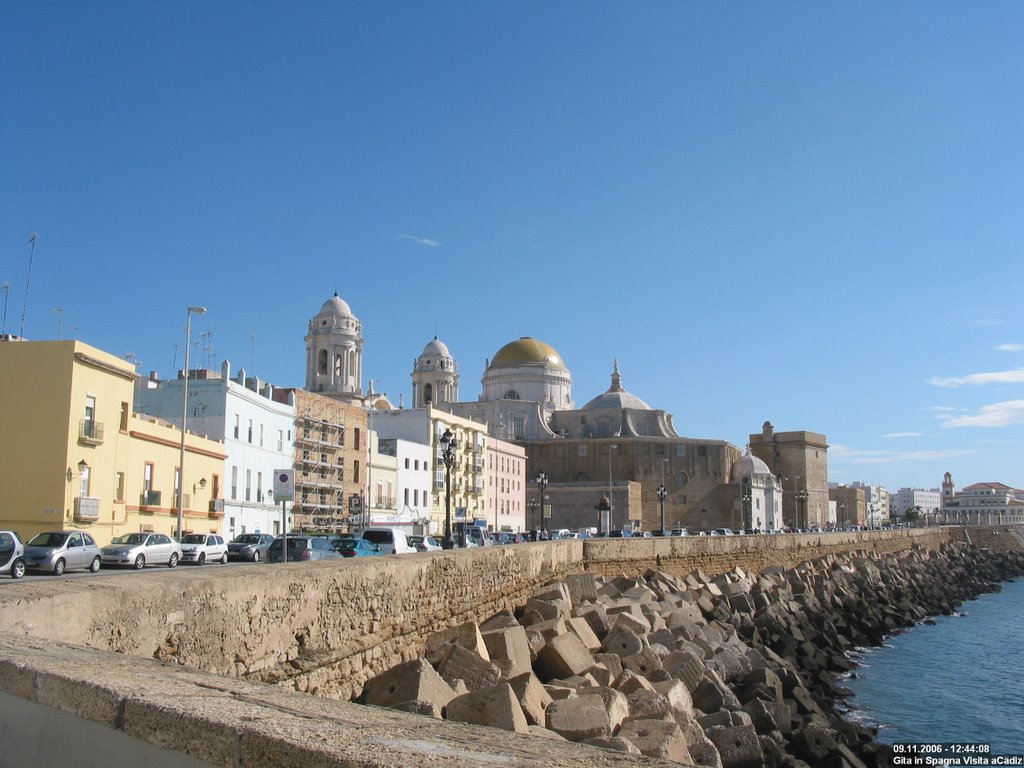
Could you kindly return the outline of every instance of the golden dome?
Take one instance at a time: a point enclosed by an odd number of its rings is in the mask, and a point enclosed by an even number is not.
[[[530,337],[523,337],[504,346],[495,354],[490,366],[513,366],[525,364],[539,364],[544,363],[564,367],[564,363],[559,355],[550,345]]]

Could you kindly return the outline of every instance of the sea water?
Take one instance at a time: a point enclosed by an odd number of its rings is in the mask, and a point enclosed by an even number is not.
[[[887,638],[882,648],[860,649],[852,656],[860,665],[853,675],[842,683],[856,694],[847,701],[849,720],[879,727],[878,740],[885,743],[969,742],[990,744],[992,754],[1024,754],[1024,579],[1004,583],[1000,592],[983,595],[960,606],[956,615],[935,617],[934,624],[921,623],[903,633]]]

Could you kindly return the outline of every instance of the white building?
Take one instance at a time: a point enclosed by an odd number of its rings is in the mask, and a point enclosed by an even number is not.
[[[884,486],[871,485],[861,481],[850,482],[849,487],[864,490],[867,522],[870,527],[877,527],[886,523],[891,516],[891,495]],[[829,483],[829,488],[838,487],[836,483]]]
[[[909,510],[916,509],[921,519],[929,519],[942,509],[940,489],[923,490],[925,489],[902,488],[890,496],[891,504],[891,514],[893,518],[904,518]]]
[[[223,478],[215,476],[211,505],[218,505],[224,512],[222,534],[229,538],[244,532],[280,533],[281,528],[281,509],[273,500],[274,470],[293,467],[295,463],[293,433],[296,416],[293,397],[286,403],[274,401],[272,386],[249,376],[241,368],[233,381],[230,377],[230,362],[224,361],[220,373],[202,369],[189,371],[187,428],[192,431],[223,442],[227,456]],[[159,381],[154,374],[138,383],[135,408],[140,413],[156,416],[180,427],[182,414],[183,373],[176,379]]]
[[[943,496],[943,506],[936,520],[941,523],[979,525],[989,525],[1024,524],[1024,491],[1010,487],[998,482],[983,482],[970,485],[957,492],[950,473],[946,472],[942,486]]]
[[[731,472],[731,482],[739,488],[740,496],[738,510],[742,529],[764,531],[783,527],[782,514],[782,495],[783,491],[781,481],[770,470],[765,462],[749,453],[749,450],[733,464]]]
[[[431,506],[431,487],[433,483],[432,467],[430,457],[430,447],[426,444],[398,438],[379,438],[379,454],[394,457],[396,469],[395,476],[395,515],[400,523],[412,523],[416,530],[428,531]]]

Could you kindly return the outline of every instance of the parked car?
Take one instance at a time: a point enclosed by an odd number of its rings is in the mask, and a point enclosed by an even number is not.
[[[100,571],[101,561],[101,549],[91,535],[82,531],[66,530],[58,530],[39,533],[25,545],[25,561],[27,569],[31,571],[45,571],[60,576],[67,570],[86,569],[94,573]]]
[[[729,536],[734,535],[733,529],[727,528],[716,528],[711,531],[710,535],[715,536]]]
[[[493,542],[491,541],[486,529],[476,525],[467,525],[462,533],[465,539],[465,544],[466,548],[491,546]]]
[[[24,547],[16,533],[12,531],[0,531],[0,574],[8,574],[14,579],[20,579],[25,575],[26,567],[24,556]]]
[[[181,562],[186,563],[193,563],[199,565],[203,565],[208,561],[226,564],[229,558],[227,544],[221,536],[214,534],[189,534],[182,537],[181,541],[182,549]]]
[[[361,538],[379,546],[382,554],[393,554],[416,553],[416,548],[408,540],[406,532],[398,528],[382,526],[372,526],[363,530]]]
[[[182,551],[180,544],[164,534],[143,531],[136,533],[125,534],[112,540],[110,544],[101,549],[101,558],[103,566],[130,566],[140,570],[147,565],[165,564],[169,567],[175,567],[181,559]]]
[[[522,543],[528,540],[527,537],[520,533],[504,532],[500,532],[498,535],[498,543],[503,545],[519,543]]]
[[[274,539],[273,535],[260,533],[246,533],[236,536],[227,546],[229,560],[240,560],[258,562],[266,558],[268,551]]]
[[[287,562],[299,562],[336,559],[341,559],[342,555],[336,550],[328,537],[300,534],[294,535],[288,534]],[[268,563],[283,562],[285,552],[283,544],[284,536],[278,536],[273,541],[268,551]]]
[[[431,536],[412,535],[407,537],[408,542],[415,547],[417,551],[421,552],[432,551],[438,551],[442,549],[440,542]]]
[[[628,529],[621,529],[619,530],[612,530],[608,532],[607,536],[610,538],[632,538],[634,535],[632,530]]]
[[[372,556],[381,554],[380,547],[366,540],[352,537],[344,537],[333,542],[335,550],[344,557],[351,557]]]
[[[677,536],[690,536],[688,529],[684,528],[679,528],[677,529],[673,529],[669,531],[668,535],[676,537]]]

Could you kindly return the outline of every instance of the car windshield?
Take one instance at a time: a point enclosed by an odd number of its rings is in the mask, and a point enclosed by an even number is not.
[[[132,545],[141,544],[145,542],[149,534],[136,533],[131,534],[127,534],[117,537],[112,540],[112,544],[119,545]]]
[[[407,539],[408,543],[412,545],[418,545],[424,541],[424,536],[408,536]]]
[[[247,534],[236,537],[234,540],[235,543],[252,544],[259,543],[260,539],[260,535],[256,534]]]
[[[191,534],[183,537],[181,541],[185,544],[206,544],[206,536],[199,534]]]
[[[40,533],[28,542],[28,546],[45,547],[51,547],[55,548],[63,545],[67,538],[67,534],[52,532]]]
[[[289,550],[298,548],[305,549],[307,546],[307,539],[302,537],[295,537],[289,536],[287,540]],[[277,550],[281,549],[282,543],[281,545],[282,539],[275,539],[271,546],[273,549]]]

